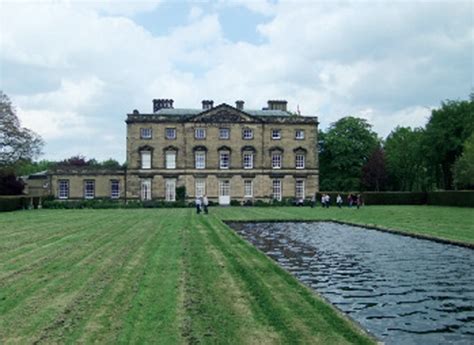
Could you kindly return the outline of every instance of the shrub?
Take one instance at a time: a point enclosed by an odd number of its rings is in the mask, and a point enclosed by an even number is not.
[[[0,200],[0,212],[3,212],[19,210],[28,208],[28,205],[29,199],[24,197],[18,196],[13,196],[11,197],[1,197]]]
[[[181,186],[176,188],[176,200],[179,201],[183,201],[184,203],[186,196],[186,188],[185,186]]]
[[[231,200],[230,202],[230,206],[241,206],[241,205],[240,201],[236,200]]]
[[[427,203],[430,205],[451,206],[468,207],[474,207],[474,191],[441,191],[437,192],[427,192]]]
[[[363,202],[367,205],[421,205],[427,203],[427,194],[424,192],[366,192],[362,194]]]

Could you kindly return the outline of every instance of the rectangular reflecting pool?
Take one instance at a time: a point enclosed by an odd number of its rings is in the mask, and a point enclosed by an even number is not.
[[[387,344],[474,344],[474,250],[467,248],[352,226],[328,222],[310,223],[227,223],[240,235],[261,250],[305,284],[315,290],[381,340]]]

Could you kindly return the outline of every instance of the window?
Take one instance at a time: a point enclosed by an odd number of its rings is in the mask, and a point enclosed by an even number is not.
[[[305,155],[303,154],[296,154],[295,159],[295,165],[296,169],[304,169],[305,167]]]
[[[206,193],[206,185],[205,180],[201,180],[201,179],[195,181],[195,191],[196,197],[201,197],[205,195]]]
[[[242,134],[243,139],[247,140],[252,139],[253,139],[253,130],[249,128],[244,128]]]
[[[87,199],[93,199],[95,195],[95,181],[93,180],[85,180],[84,183],[84,198]]]
[[[305,197],[305,181],[303,180],[296,180],[295,191],[295,197],[298,199],[304,199]]]
[[[69,180],[59,180],[58,183],[58,195],[59,199],[68,199],[69,197]]]
[[[304,130],[299,130],[301,129],[295,131],[295,139],[300,140],[304,139]]]
[[[228,152],[220,152],[219,155],[219,165],[220,169],[228,169],[230,165],[230,153]]]
[[[174,179],[167,179],[165,183],[166,188],[165,193],[165,200],[169,202],[175,201],[176,199],[176,180]]]
[[[151,169],[151,151],[142,151],[141,154],[141,169]]]
[[[281,133],[280,129],[273,129],[272,132],[272,138],[273,140],[277,140],[281,139]]]
[[[280,201],[282,200],[282,187],[281,180],[273,180],[272,185],[272,191],[273,199]]]
[[[111,195],[110,193],[111,198],[116,199],[120,197],[120,185],[119,180],[111,180],[110,184],[111,190]]]
[[[151,139],[152,137],[152,129],[150,128],[140,128],[140,135],[141,139]]]
[[[151,200],[152,196],[151,191],[151,179],[142,179],[141,182],[141,200]]]
[[[251,180],[244,180],[244,197],[253,197],[253,181]]]
[[[229,128],[220,128],[219,131],[219,139],[229,139],[230,137],[230,132]]]
[[[206,133],[205,128],[196,128],[195,131],[195,138],[198,139],[205,139],[206,137]]]
[[[281,167],[281,163],[282,157],[281,153],[273,153],[272,156],[272,168],[275,169],[280,169]]]
[[[205,169],[206,164],[206,153],[203,151],[196,151],[195,154],[195,168],[198,169]]]
[[[165,133],[166,139],[176,139],[176,129],[174,128],[166,128]]]
[[[174,151],[167,151],[165,157],[165,163],[166,169],[176,169],[176,152]]]
[[[243,168],[246,169],[252,169],[253,167],[253,153],[244,153],[243,156]]]

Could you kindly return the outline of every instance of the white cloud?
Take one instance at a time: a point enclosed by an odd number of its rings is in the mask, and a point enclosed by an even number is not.
[[[422,3],[400,2],[393,3],[327,2],[224,1],[203,11],[200,4],[190,3],[185,24],[173,28],[165,35],[154,35],[138,22],[134,14],[155,9],[158,3],[149,1],[125,2],[52,1],[26,2],[19,5],[3,2],[0,17],[1,40],[0,67],[24,82],[25,91],[15,91],[11,99],[22,111],[20,115],[24,123],[53,141],[46,150],[58,152],[59,139],[79,136],[94,130],[95,136],[82,143],[84,150],[105,159],[111,156],[123,160],[125,135],[124,125],[125,113],[137,108],[142,112],[151,111],[151,98],[174,97],[176,107],[199,107],[201,98],[232,104],[238,98],[246,101],[246,108],[261,108],[270,98],[286,98],[292,111],[299,105],[303,114],[319,115],[322,128],[345,115],[359,115],[368,118],[382,137],[397,125],[419,126],[425,124],[429,108],[445,98],[465,98],[473,88],[472,48],[474,41],[474,30],[472,26],[472,3]],[[226,40],[226,33],[219,20],[218,12],[222,6],[244,6],[254,12],[267,15],[257,31],[265,40],[260,45]],[[34,74],[36,70],[47,76],[48,85],[41,88]],[[9,85],[4,79],[1,87],[9,95]],[[27,87],[35,81],[35,89],[31,92]]]

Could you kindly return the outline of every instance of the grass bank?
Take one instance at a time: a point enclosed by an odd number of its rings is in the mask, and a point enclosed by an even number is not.
[[[195,215],[192,209],[88,210],[42,210],[0,214],[0,344],[99,343],[111,344],[146,343],[181,344],[285,344],[372,344],[372,340],[343,316],[266,257],[227,228],[219,218],[256,218],[284,212],[290,218],[291,211],[304,212],[297,209],[267,209],[260,216],[257,210],[230,208],[211,210],[211,216]]]
[[[425,206],[371,206],[358,209],[341,208],[333,207],[326,209],[319,207],[312,209],[308,207],[287,207],[269,208],[241,207],[215,208],[214,212],[222,220],[330,220],[340,221],[363,225],[392,229],[412,234],[424,235],[463,243],[474,244],[474,209],[468,208]]]

